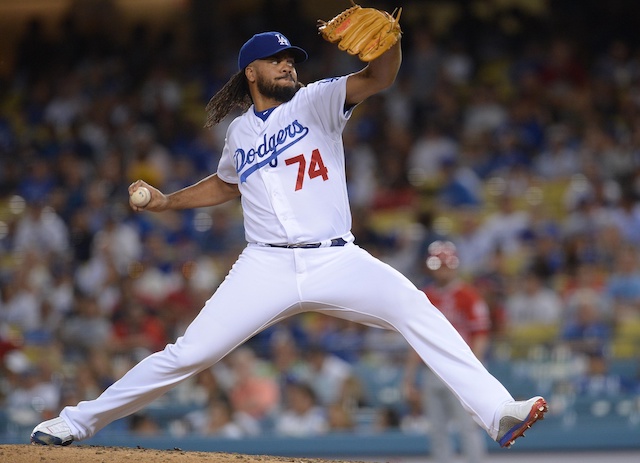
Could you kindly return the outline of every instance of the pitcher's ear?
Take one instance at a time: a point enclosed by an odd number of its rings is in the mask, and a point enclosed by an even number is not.
[[[250,65],[245,68],[244,72],[245,76],[249,82],[254,82],[256,79],[256,73],[254,68]]]

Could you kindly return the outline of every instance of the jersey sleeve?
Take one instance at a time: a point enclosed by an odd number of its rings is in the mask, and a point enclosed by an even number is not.
[[[239,178],[234,165],[227,140],[226,139],[219,162],[217,172],[219,178],[227,183],[234,184],[239,184]]]
[[[351,115],[355,106],[345,109],[346,95],[346,84],[349,76],[343,76],[320,80],[309,85],[305,94],[308,106],[314,110],[319,122],[327,132],[334,133],[340,135]]]

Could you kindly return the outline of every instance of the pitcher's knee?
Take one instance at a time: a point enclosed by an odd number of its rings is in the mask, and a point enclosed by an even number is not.
[[[417,290],[404,293],[398,295],[394,303],[390,309],[393,313],[406,319],[412,319],[422,312],[432,310],[437,310],[422,291]]]
[[[170,344],[166,346],[162,353],[169,359],[175,369],[179,370],[198,371],[211,366],[217,362],[221,357],[200,347],[186,345],[179,340],[174,344]]]

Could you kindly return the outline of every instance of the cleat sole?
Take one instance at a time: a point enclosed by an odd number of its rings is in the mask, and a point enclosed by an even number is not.
[[[68,440],[64,442],[59,438],[43,432],[38,431],[32,434],[30,441],[32,445],[45,445],[52,446],[50,445],[61,446],[67,446],[71,444],[73,440]]]
[[[504,448],[511,448],[517,438],[524,437],[525,431],[529,429],[536,421],[544,419],[544,415],[548,410],[548,406],[546,402],[543,398],[540,398],[531,409],[528,417],[522,422],[518,426],[514,426],[505,436],[509,436],[506,442],[499,444]]]

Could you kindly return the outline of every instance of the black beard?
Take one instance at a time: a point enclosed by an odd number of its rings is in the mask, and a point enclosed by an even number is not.
[[[278,85],[275,83],[269,83],[261,78],[258,78],[256,83],[259,91],[264,97],[283,103],[290,101],[302,86],[300,82],[296,81],[294,86],[286,86]]]

